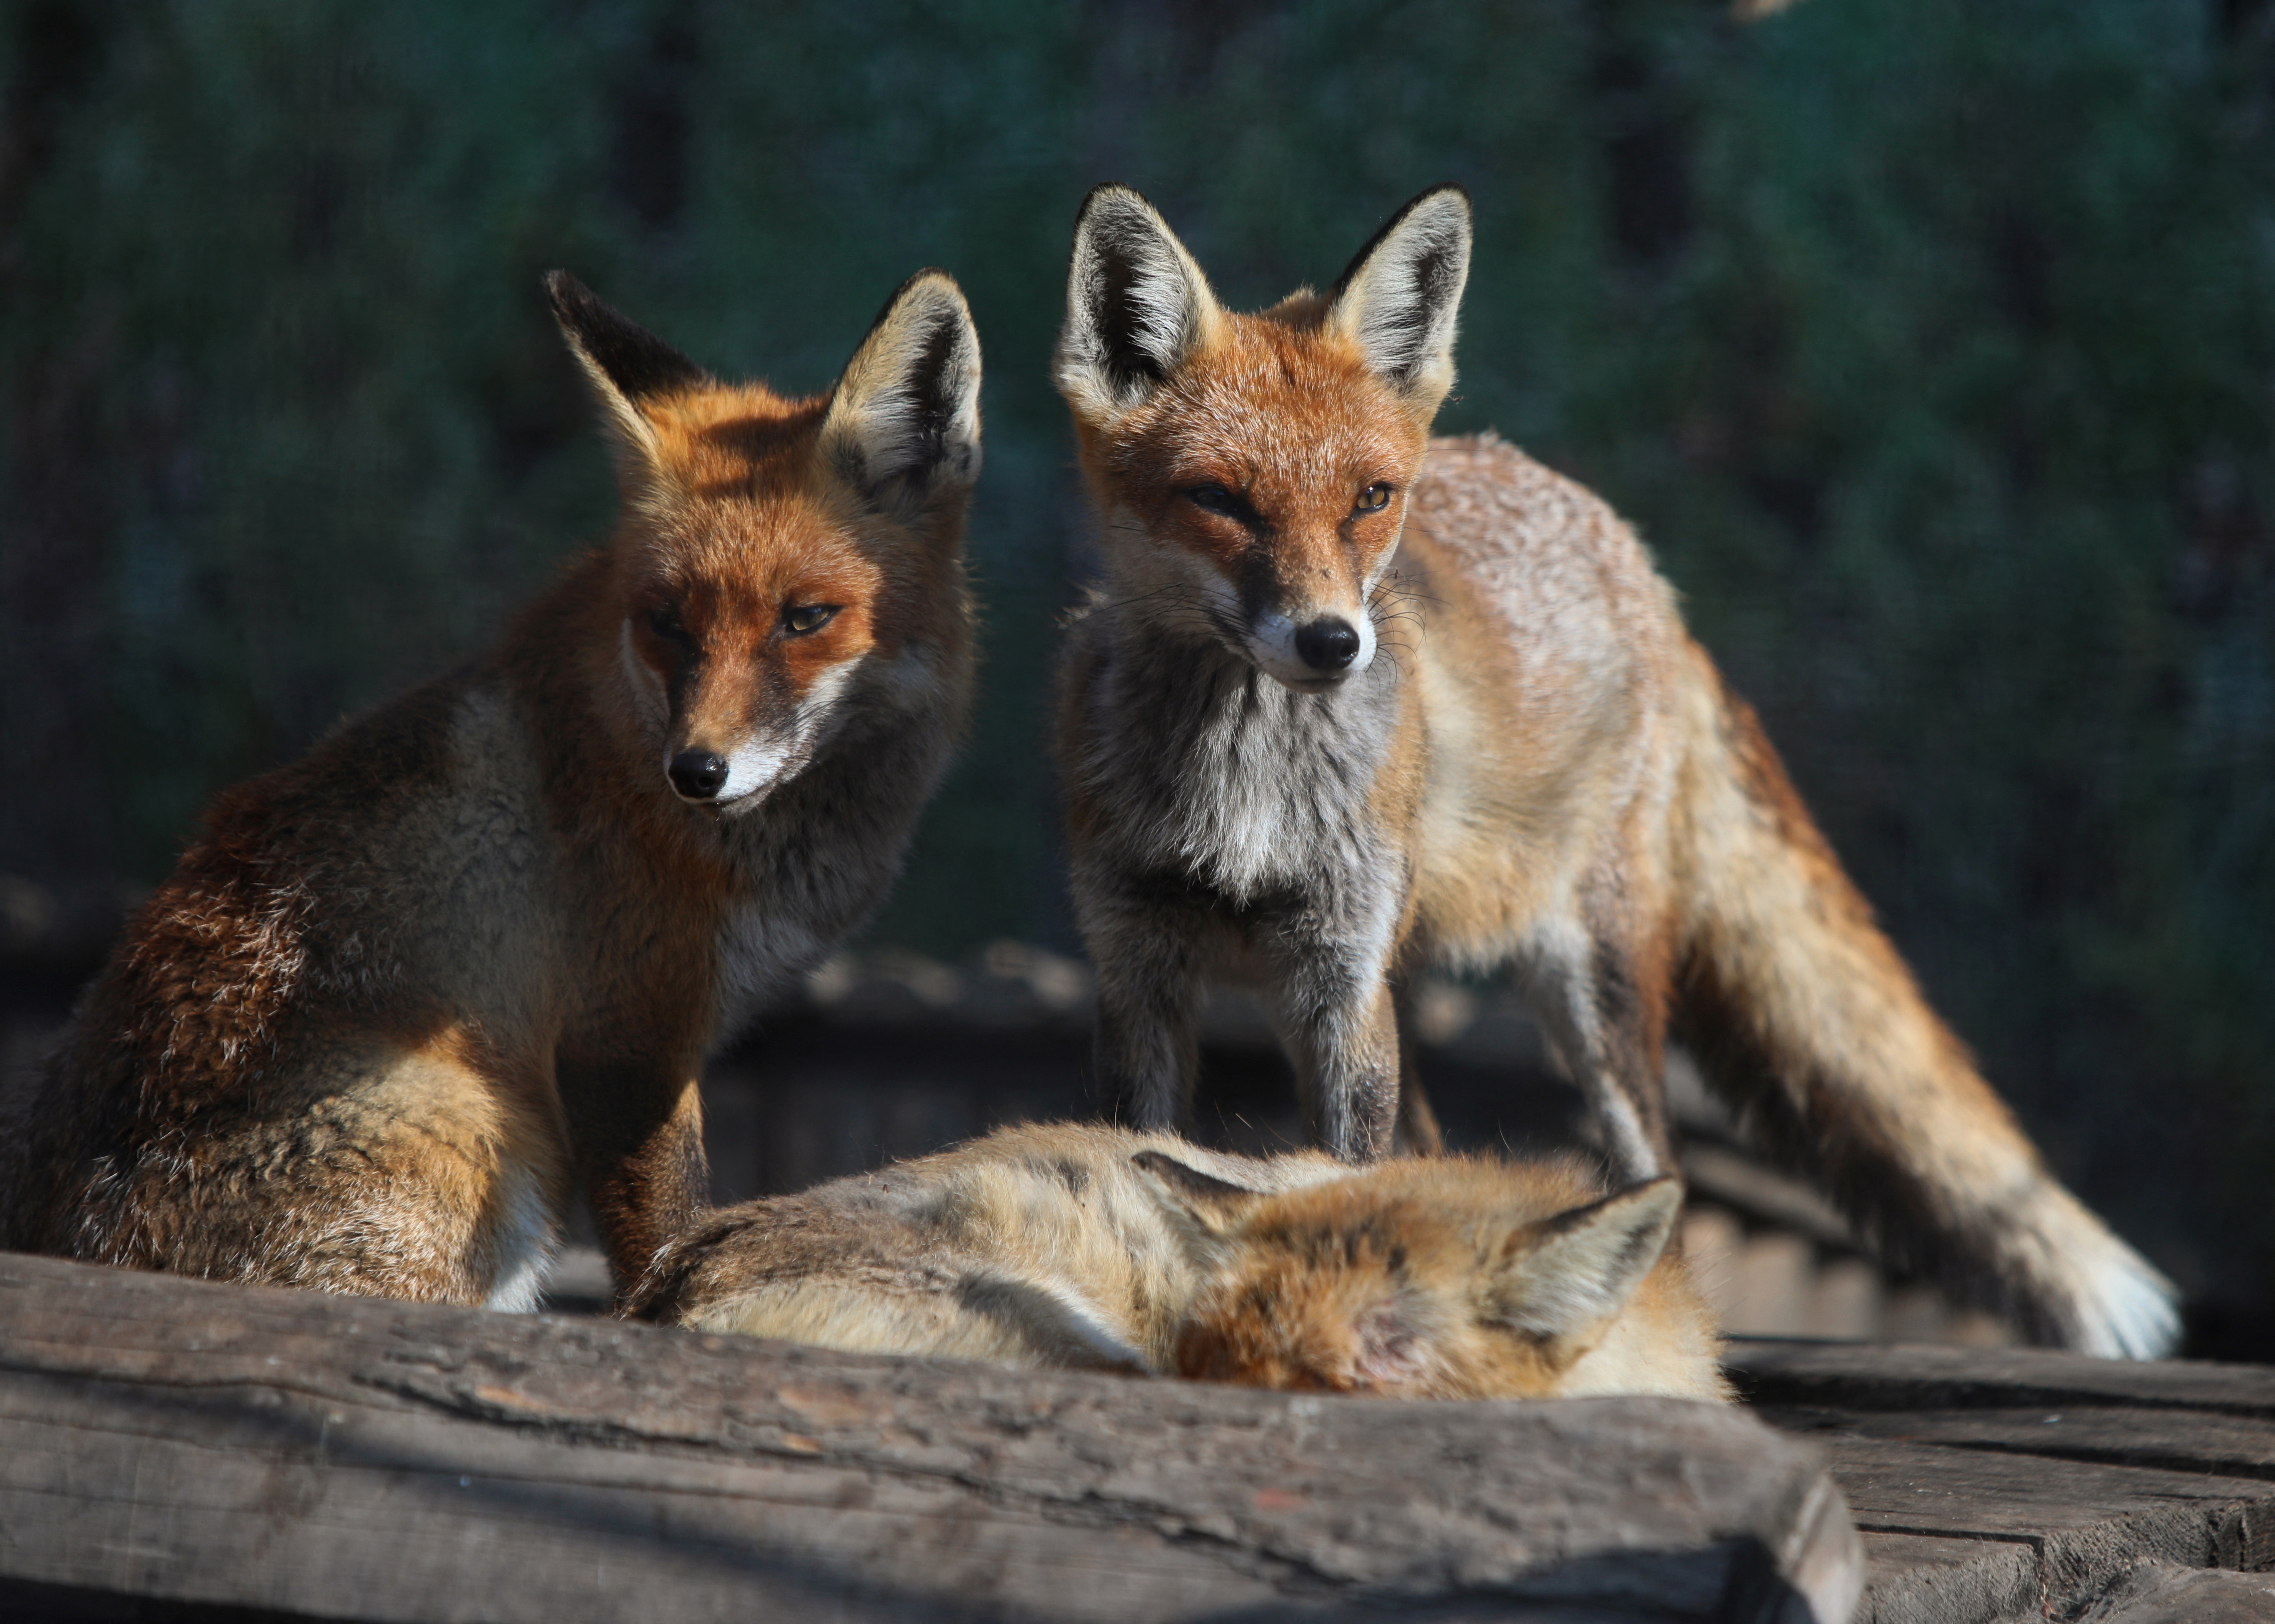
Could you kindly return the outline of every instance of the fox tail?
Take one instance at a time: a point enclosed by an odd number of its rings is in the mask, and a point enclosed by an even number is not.
[[[1935,1014],[1801,803],[1750,709],[1726,690],[1703,653],[1695,653],[1703,680],[1685,685],[1685,780],[1677,789],[1676,862],[1689,869],[1677,1033],[1696,1047],[1710,1082],[1767,1149],[1821,1187],[1891,1263],[1935,1280],[1957,1300],[2007,1315],[2032,1341],[2108,1356],[2149,1358],[2170,1352],[2179,1333],[2175,1288],[2154,1266],[2112,1233],[2053,1177],[1962,1044]]]

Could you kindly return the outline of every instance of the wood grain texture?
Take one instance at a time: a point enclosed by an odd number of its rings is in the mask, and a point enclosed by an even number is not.
[[[1638,1399],[1531,1406],[1348,1400],[852,1356],[647,1327],[233,1288],[14,1256],[0,1258],[0,1601],[30,1598],[49,1616],[196,1617],[200,1605],[261,1608],[288,1617],[382,1620],[1151,1619],[1377,1616],[1795,1620],[1841,1616],[1861,1585],[1861,1551],[1818,1451],[1723,1408]]]
[[[1728,1350],[1732,1377],[1766,1420],[1825,1445],[1869,1552],[1868,1617],[1886,1624],[1987,1624],[2013,1618],[2100,1616],[2130,1594],[2145,1608],[2203,1605],[2259,1606],[2256,1584],[2221,1585],[2209,1579],[2150,1582],[2143,1574],[2252,1574],[2275,1567],[2275,1370],[2183,1362],[2123,1363],[2041,1351],[1738,1341]]]

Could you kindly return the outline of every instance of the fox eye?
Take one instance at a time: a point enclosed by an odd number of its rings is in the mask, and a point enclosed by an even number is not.
[[[682,646],[691,645],[692,640],[681,621],[677,610],[669,604],[648,609],[645,617],[651,631],[661,639]]]
[[[1222,486],[1211,483],[1190,487],[1184,493],[1188,500],[1204,510],[1230,517],[1238,517],[1244,505],[1242,499]]]
[[[1353,511],[1361,514],[1379,512],[1387,507],[1393,494],[1393,487],[1387,483],[1377,482],[1367,487],[1359,494],[1355,502]]]
[[[821,605],[802,605],[784,608],[782,617],[782,623],[785,630],[794,635],[805,635],[817,631],[828,623],[839,610],[839,606]]]

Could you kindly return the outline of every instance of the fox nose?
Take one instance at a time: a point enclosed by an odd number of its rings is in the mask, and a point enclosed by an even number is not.
[[[1335,672],[1349,668],[1359,651],[1362,643],[1357,631],[1346,622],[1336,618],[1324,618],[1298,628],[1294,638],[1295,649],[1306,664],[1320,672]]]
[[[690,750],[675,756],[668,765],[668,775],[680,796],[692,800],[712,799],[724,785],[729,774],[729,763],[721,756],[707,751]]]

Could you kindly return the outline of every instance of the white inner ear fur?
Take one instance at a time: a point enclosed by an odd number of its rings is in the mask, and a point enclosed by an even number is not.
[[[1580,1332],[1617,1312],[1659,1260],[1667,1243],[1682,1203],[1682,1184],[1672,1176],[1663,1176],[1548,1222],[1551,1231],[1508,1264],[1491,1293],[1493,1318],[1515,1329],[1550,1338]]]
[[[572,332],[568,336],[571,352],[586,376],[603,411],[624,500],[631,510],[655,520],[669,516],[674,502],[669,478],[665,472],[655,428],[637,405],[618,389]]]
[[[976,331],[960,290],[946,275],[922,274],[903,290],[850,361],[836,387],[820,436],[824,452],[873,493],[900,480],[918,500],[941,485],[971,485],[980,469],[979,394],[982,362]]]
[[[1220,318],[1220,309],[1198,264],[1148,203],[1127,188],[1109,187],[1092,194],[1077,223],[1069,278],[1068,311],[1056,357],[1055,381],[1071,407],[1088,420],[1100,421],[1138,403],[1196,346],[1206,341]]]
[[[569,346],[606,413],[608,426],[623,456],[632,460],[641,472],[654,470],[658,461],[658,443],[654,427],[632,402],[626,397],[573,334],[569,335]]]
[[[1455,377],[1453,358],[1459,308],[1469,269],[1472,232],[1470,204],[1459,191],[1446,187],[1415,200],[1345,277],[1326,321],[1328,330],[1356,341],[1374,370],[1419,410],[1433,411],[1450,389]]]

